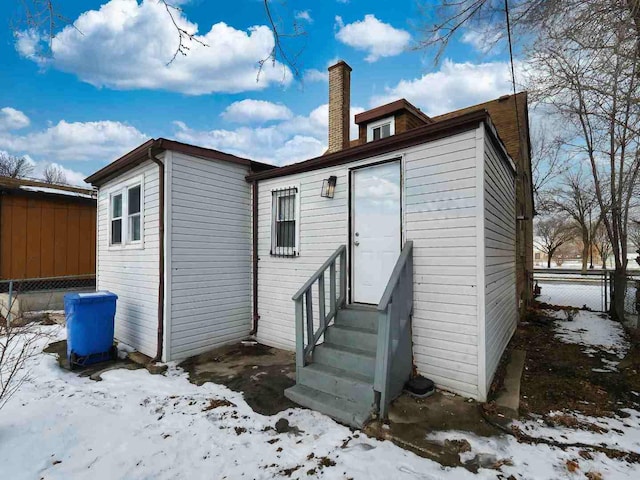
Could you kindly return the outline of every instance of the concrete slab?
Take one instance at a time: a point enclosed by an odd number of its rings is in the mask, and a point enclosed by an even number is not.
[[[499,410],[507,416],[511,418],[518,418],[519,414],[520,392],[520,386],[523,369],[525,364],[526,352],[522,350],[512,350],[506,369],[505,376],[503,382],[503,389],[497,395],[495,403]]]
[[[110,370],[118,369],[122,368],[130,370],[138,369],[143,367],[127,359],[119,359],[117,360],[111,360],[85,366],[75,366],[73,372],[83,377],[88,377],[95,381],[102,381],[101,374]],[[69,364],[67,358],[67,346],[66,339],[49,344],[44,350],[44,352],[54,354],[57,358],[58,363],[60,367],[70,371]]]
[[[267,415],[272,415],[284,410],[298,406],[284,396],[284,391],[295,384],[295,353],[274,348],[259,344],[253,345],[232,344],[188,359],[178,365],[188,371],[190,382],[200,385],[206,382],[212,382],[222,384],[233,390],[243,392],[245,400],[256,412]]]

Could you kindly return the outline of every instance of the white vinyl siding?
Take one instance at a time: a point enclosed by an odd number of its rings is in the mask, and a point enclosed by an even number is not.
[[[489,388],[501,357],[516,328],[518,316],[516,285],[516,208],[515,176],[509,164],[504,160],[491,142],[487,139],[485,143],[484,155],[485,167],[484,183],[485,231],[485,290],[486,300],[485,304],[486,358],[486,386]]]
[[[247,167],[227,162],[198,158],[171,151],[170,180],[170,235],[170,360],[179,360],[247,337],[252,327],[251,226],[251,186],[244,178],[249,172]]]
[[[414,359],[420,373],[436,382],[438,386],[475,399],[478,395],[478,329],[477,252],[476,131],[472,130],[467,132],[426,144],[407,152],[404,171],[405,185],[405,222],[406,238],[414,241],[414,311],[412,324]]]
[[[157,314],[159,275],[158,262],[159,232],[158,227],[159,204],[158,165],[148,161],[101,186],[98,193],[97,214],[97,289],[108,290],[118,295],[116,314],[115,336],[119,340],[152,357],[156,355],[157,339]],[[141,244],[133,245],[124,245],[124,227],[123,230],[123,245],[110,245],[109,238],[110,232],[109,209],[111,196],[138,179],[143,186],[141,204],[144,212],[143,223],[144,237]]]
[[[478,372],[477,261],[476,132],[469,131],[378,157],[329,168],[261,181],[259,185],[259,243],[258,290],[259,316],[258,340],[265,344],[288,349],[295,348],[294,304],[291,297],[339,246],[348,243],[348,177],[350,168],[387,159],[403,158],[403,216],[404,240],[414,240],[414,282],[415,298],[413,324],[414,358],[420,373],[433,379],[439,386],[472,397],[478,397]],[[300,185],[300,256],[293,258],[277,258],[269,255],[271,243],[271,190],[292,185]],[[332,175],[337,177],[334,199],[320,197],[322,181]]]

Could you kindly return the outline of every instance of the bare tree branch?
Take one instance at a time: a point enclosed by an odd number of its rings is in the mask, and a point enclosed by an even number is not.
[[[43,179],[45,183],[56,184],[68,184],[68,180],[64,171],[61,167],[55,164],[50,164],[43,170]]]
[[[15,178],[21,178],[28,177],[33,171],[33,165],[24,157],[20,157],[0,152],[0,176]]]

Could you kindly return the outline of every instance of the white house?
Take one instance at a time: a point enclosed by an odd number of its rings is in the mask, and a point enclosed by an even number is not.
[[[97,289],[117,292],[116,338],[147,355],[160,360],[182,359],[221,345],[245,338],[251,333],[251,185],[244,180],[247,174],[272,167],[223,153],[163,139],[149,141],[89,177],[87,181],[99,187],[97,207]]]
[[[349,68],[343,61],[330,68],[329,151],[321,157],[277,168],[222,153],[166,140],[151,140],[87,179],[99,188],[97,286],[119,294],[116,338],[161,361],[178,360],[254,334],[260,343],[297,351],[297,385],[286,394],[299,403],[358,427],[373,413],[383,413],[411,374],[412,365],[442,388],[484,401],[502,354],[515,329],[520,299],[516,286],[517,203],[516,198],[517,168],[486,108],[475,108],[440,120],[431,119],[403,99],[356,116],[360,139],[349,142]]]

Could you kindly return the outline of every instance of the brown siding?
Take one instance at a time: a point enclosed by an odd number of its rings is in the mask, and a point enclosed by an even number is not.
[[[0,200],[0,279],[18,279],[95,274],[95,225],[96,209],[95,204],[74,202],[55,199],[33,198],[26,196],[4,194]]]
[[[402,110],[394,114],[395,126],[395,134],[399,134],[418,127],[425,125],[425,121],[410,112],[406,110]],[[359,125],[359,136],[356,145],[366,143],[367,133],[367,123],[363,123]],[[354,146],[353,142],[351,146]]]

